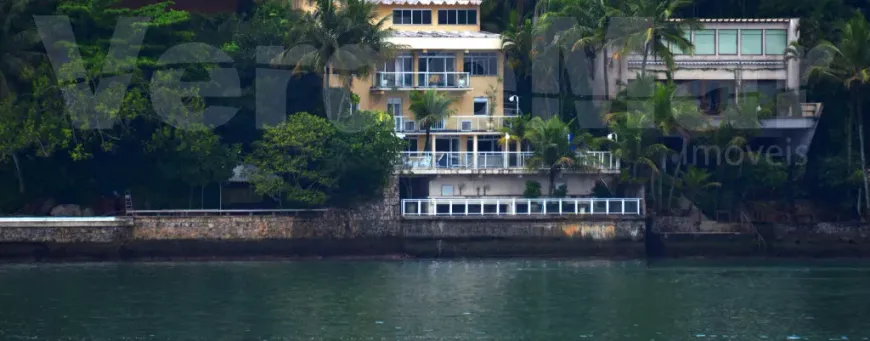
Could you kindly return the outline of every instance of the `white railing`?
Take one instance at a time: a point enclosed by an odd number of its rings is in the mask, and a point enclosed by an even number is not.
[[[402,168],[415,170],[432,169],[522,169],[527,168],[528,160],[534,156],[534,152],[434,152],[403,152],[401,162]],[[611,152],[601,151],[587,151],[583,153],[586,166],[606,170],[620,170],[620,162]]]
[[[373,88],[379,89],[394,88],[449,88],[466,89],[470,87],[470,73],[466,72],[388,72],[383,71],[375,73]]]
[[[447,119],[447,126],[458,131],[497,131],[503,127],[506,127],[513,116],[500,116],[478,115],[460,116],[452,116]]]
[[[587,166],[597,167],[604,170],[618,170],[621,168],[620,161],[612,152],[604,151],[585,151],[583,152],[579,152],[586,156],[583,159],[586,163]]]
[[[402,216],[505,216],[538,215],[641,215],[641,198],[557,198],[537,199],[515,198],[431,198],[427,199],[402,199]]]

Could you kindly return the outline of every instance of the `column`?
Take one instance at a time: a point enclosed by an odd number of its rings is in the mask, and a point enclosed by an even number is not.
[[[509,159],[510,143],[506,142],[503,147],[503,168],[509,168]]]
[[[473,167],[474,169],[478,169],[478,135],[473,135],[473,139],[472,143],[473,147],[472,153],[473,161]]]
[[[431,156],[431,161],[430,168],[438,168],[436,167],[437,161],[437,157],[435,152],[436,150],[436,136],[438,135],[432,134],[431,137],[431,144],[430,148]]]

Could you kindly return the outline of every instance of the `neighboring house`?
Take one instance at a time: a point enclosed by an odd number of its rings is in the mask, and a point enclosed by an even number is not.
[[[686,33],[695,46],[694,54],[686,54],[675,48],[676,71],[672,74],[674,81],[681,86],[681,95],[697,100],[700,109],[709,115],[714,126],[720,123],[722,114],[730,103],[752,97],[759,97],[762,110],[771,112],[772,116],[760,120],[761,125],[760,140],[769,145],[775,144],[785,148],[809,147],[821,112],[821,103],[805,103],[805,93],[802,88],[805,84],[800,71],[802,61],[793,59],[786,60],[785,52],[788,46],[799,39],[799,18],[760,18],[756,19],[699,19],[704,26],[703,30]],[[612,94],[619,89],[618,84],[626,84],[633,81],[641,70],[642,60],[641,55],[632,55],[612,69],[610,89]],[[665,64],[651,56],[646,69],[660,79],[665,79]]]
[[[498,142],[506,135],[499,131],[516,112],[516,104],[506,101],[502,79],[505,70],[501,39],[498,34],[480,31],[480,0],[368,0],[378,4],[378,18],[389,17],[387,25],[395,31],[389,41],[403,47],[394,58],[378,66],[371,78],[356,78],[351,83],[351,91],[359,96],[358,107],[363,110],[377,110],[387,112],[394,117],[396,134],[408,142],[397,173],[400,177],[403,214],[408,215],[429,214],[452,215],[560,213],[603,212],[634,214],[640,210],[639,201],[631,198],[627,204],[620,198],[610,205],[605,201],[591,202],[592,191],[598,179],[610,184],[619,172],[618,162],[609,152],[594,152],[589,155],[600,163],[600,168],[587,171],[570,171],[557,175],[556,185],[566,185],[567,200],[530,201],[522,198],[528,180],[538,181],[545,195],[549,186],[547,172],[526,169],[525,162],[532,154],[527,147],[514,143],[504,145]],[[411,91],[435,89],[456,98],[453,107],[456,114],[432,126],[429,147],[425,149],[425,132],[409,108]],[[305,0],[296,2],[297,9],[312,10],[311,5]]]

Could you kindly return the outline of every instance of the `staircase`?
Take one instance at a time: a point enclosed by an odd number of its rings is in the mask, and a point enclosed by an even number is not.
[[[740,212],[740,219],[741,227],[746,231],[755,235],[756,239],[757,246],[762,250],[767,250],[768,245],[764,237],[752,222],[748,215],[745,211],[741,209]]]
[[[125,191],[124,199],[125,203],[125,214],[127,215],[131,215],[133,210],[133,206],[132,197],[129,191]]]

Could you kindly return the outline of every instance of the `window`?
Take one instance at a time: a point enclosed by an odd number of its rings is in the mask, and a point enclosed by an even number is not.
[[[787,42],[787,35],[785,30],[765,30],[765,54],[772,55],[781,55],[785,53]]]
[[[432,52],[420,54],[418,58],[418,67],[419,73],[418,86],[423,87],[456,87],[458,84],[457,79],[455,59],[455,54],[451,53],[445,53]]]
[[[716,51],[715,30],[699,30],[694,32],[695,55],[715,55]]]
[[[489,99],[486,97],[476,97],[474,100],[474,115],[488,115],[489,111]]]
[[[378,65],[378,80],[379,84],[374,85],[378,87],[407,87],[412,86],[413,76],[413,56],[409,53],[400,53],[395,59],[386,62],[382,65]]]
[[[438,10],[438,25],[477,25],[477,10]]]
[[[718,30],[718,53],[721,55],[736,55],[737,53],[738,40],[737,35],[738,30]]]
[[[444,196],[453,196],[453,185],[442,185],[441,188],[441,195]]]
[[[472,75],[481,76],[494,76],[498,75],[498,57],[497,53],[473,52],[464,54],[464,72],[468,72]]]
[[[762,30],[741,30],[741,54],[746,55],[761,55],[763,51],[762,50]]]
[[[432,24],[432,10],[393,10],[393,24],[411,24],[415,25],[426,24]]]
[[[412,152],[417,152],[418,150],[418,140],[415,138],[410,138],[406,140],[407,142],[407,146],[406,144],[407,151]]]

